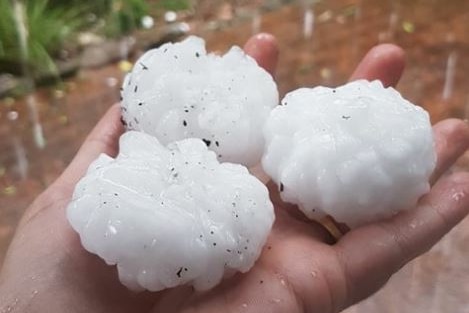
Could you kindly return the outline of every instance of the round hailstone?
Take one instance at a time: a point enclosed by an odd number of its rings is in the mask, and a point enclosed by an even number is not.
[[[199,290],[208,289],[219,283],[223,276],[234,271],[247,272],[258,257],[269,233],[274,219],[273,207],[270,201],[266,187],[254,177],[241,165],[225,163],[219,164],[214,153],[208,150],[205,144],[199,139],[189,139],[177,142],[164,147],[152,136],[139,132],[128,132],[121,137],[119,155],[114,159],[103,154],[91,165],[85,177],[77,184],[72,200],[67,210],[68,219],[73,227],[80,235],[83,246],[89,251],[100,256],[110,265],[117,264],[120,279],[123,284],[134,290],[146,289],[154,291],[189,283]]]
[[[425,110],[408,102],[394,88],[386,88],[378,81],[371,82],[360,80],[334,89],[321,87],[311,89],[302,88],[289,93],[282,101],[282,105],[273,110],[265,126],[266,149],[262,162],[264,169],[278,185],[283,201],[297,204],[308,218],[319,220],[327,215],[351,227],[392,216],[398,211],[412,207],[422,195],[429,191],[429,178],[435,166],[436,158],[431,126],[428,114]]]
[[[137,61],[131,74],[127,76],[123,84],[122,99],[123,122],[129,130],[143,131],[158,138],[161,143],[165,144],[182,139],[195,137],[203,140],[209,148],[217,154],[219,160],[252,166],[259,163],[262,155],[264,143],[261,129],[272,108],[278,105],[278,93],[276,85],[272,77],[238,47],[234,47],[223,56],[206,53],[204,40],[196,37],[190,37],[182,42],[173,44],[169,43],[146,53]]]

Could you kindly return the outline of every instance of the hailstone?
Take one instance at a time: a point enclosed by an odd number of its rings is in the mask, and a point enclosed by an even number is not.
[[[132,72],[126,76],[123,84],[121,105],[124,125],[130,130],[142,131],[156,137],[163,144],[187,138],[201,138],[210,149],[214,151],[220,161],[238,163],[248,166],[257,165],[260,161],[264,146],[264,142],[261,130],[271,110],[278,105],[279,98],[276,84],[270,74],[257,65],[256,61],[244,53],[242,49],[235,46],[222,56],[206,53],[204,39],[192,36],[181,42],[166,44],[145,53],[136,63]]]
[[[244,166],[230,163],[219,163],[214,152],[208,150],[206,145],[201,139],[187,139],[164,146],[156,138],[141,132],[130,131],[120,138],[120,151],[116,159],[103,154],[90,166],[88,171],[76,186],[72,200],[67,209],[67,217],[74,230],[78,232],[85,250],[100,256],[108,265],[116,265],[122,283],[132,289],[156,291],[184,284],[192,285],[199,290],[209,289],[219,283],[223,277],[237,271],[246,272],[251,268],[260,254],[274,221],[273,207],[265,185],[252,176]]]
[[[318,87],[310,89],[302,88],[285,95],[281,105],[273,110],[264,128],[266,146],[262,162],[263,168],[278,185],[282,199],[287,202],[297,204],[307,217],[318,220],[330,215],[338,222],[354,227],[389,217],[400,211],[414,206],[419,198],[430,190],[429,178],[435,166],[436,160],[432,130],[428,113],[423,109],[407,101],[394,88],[386,88],[378,81],[371,82],[360,80],[335,88]]]

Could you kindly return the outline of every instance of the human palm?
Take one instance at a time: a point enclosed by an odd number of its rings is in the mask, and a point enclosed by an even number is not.
[[[83,249],[76,234],[66,222],[65,211],[75,184],[99,153],[116,154],[118,150],[117,140],[123,129],[119,122],[120,110],[115,105],[106,114],[89,136],[71,164],[59,179],[37,198],[23,217],[7,255],[0,276],[0,313],[11,307],[20,312],[161,312],[166,313],[179,312],[337,312],[373,293],[386,282],[388,278],[407,262],[433,245],[469,212],[469,174],[463,173],[440,177],[469,146],[469,130],[465,123],[457,120],[448,120],[438,123],[434,128],[438,161],[432,180],[434,184],[430,193],[421,200],[416,208],[402,213],[391,219],[359,228],[349,232],[336,243],[322,226],[305,218],[295,207],[281,202],[276,186],[271,182],[267,183],[276,213],[276,221],[260,258],[248,273],[235,275],[208,292],[200,293],[187,286],[179,287],[156,293],[133,293],[119,283],[116,269],[105,264],[102,260]],[[399,48],[387,44],[373,48],[359,65],[352,78],[381,79],[385,85],[394,85],[399,78],[403,68],[403,55]],[[269,71],[274,72],[277,55],[275,40],[271,37],[265,35],[252,38],[244,49]]]

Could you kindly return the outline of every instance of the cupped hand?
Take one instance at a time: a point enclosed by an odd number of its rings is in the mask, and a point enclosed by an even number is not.
[[[107,266],[102,260],[83,249],[76,234],[66,221],[65,210],[77,181],[82,177],[90,163],[102,152],[115,157],[118,151],[118,138],[124,130],[119,122],[120,111],[118,106],[113,106],[93,130],[68,168],[28,209],[22,219],[7,254],[0,276],[0,312],[11,310],[18,312],[160,312],[164,313],[197,312],[337,312],[374,293],[401,267],[415,257],[425,252],[467,215],[469,208],[469,173],[443,175],[469,146],[469,129],[465,122],[457,120],[445,120],[434,126],[438,163],[432,178],[433,186],[429,194],[423,197],[415,208],[401,213],[391,219],[359,228],[349,232],[336,243],[322,226],[308,220],[292,205],[283,203],[273,182],[268,184],[276,212],[276,221],[263,252],[253,268],[247,274],[238,274],[208,292],[198,294],[190,287],[180,287],[156,293],[133,293],[120,284],[115,267]],[[371,50],[358,66],[351,79],[379,79],[388,86],[397,84],[404,67],[404,56],[400,49],[391,45],[380,45]],[[274,38],[265,34],[252,37],[245,46],[245,51],[257,60],[261,66],[273,73],[277,62],[278,49]]]

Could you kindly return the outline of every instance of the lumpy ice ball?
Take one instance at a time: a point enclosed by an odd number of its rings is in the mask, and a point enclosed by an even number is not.
[[[110,265],[116,264],[121,282],[130,288],[137,290],[146,289],[154,291],[189,283],[199,290],[209,289],[218,283],[225,274],[237,271],[246,272],[251,268],[258,257],[269,233],[274,219],[274,213],[266,187],[241,165],[218,162],[214,153],[199,139],[188,139],[173,143],[166,147],[160,144],[156,138],[140,132],[127,132],[121,137],[119,154],[115,159],[102,154],[90,167],[85,177],[77,184],[72,200],[67,210],[67,216],[73,228],[79,233],[83,246],[89,251],[98,255]]]
[[[258,164],[262,155],[264,143],[261,129],[272,108],[278,105],[278,93],[276,85],[271,76],[238,47],[234,47],[222,56],[207,54],[203,38],[190,37],[182,42],[173,44],[169,43],[146,53],[137,61],[132,72],[126,78],[123,84],[122,101],[123,120],[128,130],[142,131],[157,137],[163,145],[174,141],[194,137],[202,139],[210,149],[215,152],[219,160],[243,164],[249,167]]]
[[[310,218],[319,220],[327,215],[351,227],[392,216],[399,211],[413,206],[422,195],[429,191],[429,178],[435,166],[436,158],[431,125],[426,111],[402,98],[394,88],[386,88],[378,81],[371,82],[360,80],[335,88],[317,87],[312,89],[302,88],[289,93],[282,101],[282,105],[273,110],[265,126],[266,149],[262,163],[265,170],[279,186],[282,200],[296,204]]]

